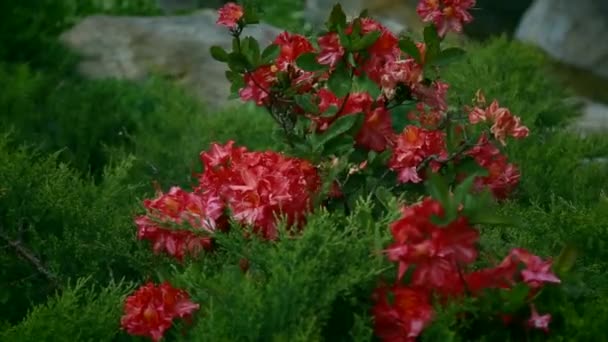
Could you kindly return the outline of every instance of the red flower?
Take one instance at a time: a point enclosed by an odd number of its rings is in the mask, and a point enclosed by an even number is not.
[[[184,318],[189,319],[194,312],[199,309],[199,304],[193,303],[189,298],[188,293],[183,290],[174,288],[170,284],[166,282],[158,286],[150,282],[141,287],[133,294],[126,299],[124,306],[124,314],[121,319],[121,325],[124,330],[131,335],[149,337],[155,341],[160,341],[165,333],[172,325],[174,318]]]
[[[552,264],[551,260],[544,261],[538,256],[532,254],[525,249],[518,248],[511,250],[511,251],[508,257],[504,260],[502,265],[509,265],[513,263],[517,264],[522,262],[526,268],[521,271],[521,276],[524,282],[529,286],[534,289],[542,287],[546,283],[552,283],[557,284],[562,282],[551,270]]]
[[[363,125],[356,138],[357,144],[367,149],[381,152],[386,149],[393,138],[394,132],[392,126],[391,117],[389,111],[383,106],[379,106],[374,109],[366,111]]]
[[[501,154],[498,148],[488,141],[487,136],[482,135],[479,141],[467,154],[475,159],[477,163],[488,171],[488,175],[484,177],[478,177],[475,181],[475,186],[476,190],[480,191],[486,188],[490,189],[497,199],[504,199],[512,192],[519,182],[520,177],[520,173],[515,165],[508,163],[507,158]]]
[[[412,89],[423,79],[422,75],[423,73],[422,68],[413,58],[408,58],[408,59],[392,61],[384,64],[379,83],[386,98],[391,99],[395,96],[396,88],[400,83]]]
[[[475,5],[475,0],[421,0],[417,7],[417,14],[421,17],[423,22],[432,22],[436,25],[439,36],[444,36],[448,31],[461,32],[462,30],[463,23],[469,23],[473,19],[468,10]]]
[[[313,195],[320,188],[320,180],[316,170],[311,164],[304,160],[286,157],[281,154],[273,152],[254,152],[241,148],[235,148],[233,142],[229,142],[224,146],[213,144],[210,152],[203,152],[200,157],[205,165],[204,173],[200,175],[198,192],[216,193],[223,201],[234,219],[244,224],[251,225],[266,238],[271,239],[276,238],[276,220],[278,215],[286,215],[288,225],[299,224],[303,222],[303,217],[311,208]]]
[[[285,71],[289,65],[293,65],[298,57],[303,54],[308,52],[312,52],[314,49],[312,45],[305,36],[297,34],[291,34],[287,32],[283,32],[275,39],[274,43],[280,47],[280,53],[276,61],[276,64],[279,70]]]
[[[509,136],[520,139],[528,136],[529,132],[529,129],[521,124],[521,120],[518,116],[513,116],[507,108],[500,107],[497,100],[494,100],[487,108],[483,109],[475,106],[469,113],[469,120],[473,125],[482,122],[488,122],[492,125],[490,130],[496,139],[500,141],[502,145],[506,145],[506,138]],[[478,93],[477,96],[481,96],[483,99],[483,94]]]
[[[406,126],[403,132],[396,137],[394,145],[393,154],[388,164],[389,168],[398,173],[399,182],[406,183],[410,182],[417,183],[422,181],[421,175],[418,173],[417,168],[424,159],[430,156],[435,155],[438,159],[447,158],[447,152],[445,149],[444,132],[440,131],[431,131],[415,126]],[[432,170],[437,171],[442,164],[438,161],[434,160],[430,164]]]
[[[165,252],[181,261],[187,254],[196,255],[201,251],[211,249],[212,245],[211,235],[222,226],[221,222],[224,207],[219,198],[211,193],[199,194],[188,193],[177,187],[173,187],[167,194],[160,193],[154,200],[147,199],[143,202],[147,210],[147,214],[136,218],[135,222],[138,228],[138,238],[142,240],[150,240],[153,244],[153,249],[155,253]],[[184,230],[185,224],[197,232]]]
[[[443,216],[443,209],[439,203],[432,199],[428,198],[417,204],[402,209],[402,218],[390,224],[394,242],[387,250],[389,260],[399,263],[398,279],[401,279],[410,266],[416,265],[412,278],[412,285],[429,289],[438,290],[443,295],[459,293],[462,289],[462,283],[459,273],[459,267],[473,262],[477,257],[477,251],[475,247],[479,234],[474,228],[470,227],[465,219],[461,217],[444,227],[437,226],[431,220],[433,216]]]
[[[440,81],[434,81],[430,86],[426,86],[420,83],[414,86],[413,92],[418,99],[435,110],[442,111],[447,111],[447,101],[446,97],[449,86],[447,83]]]
[[[415,341],[424,329],[431,321],[434,315],[433,308],[430,302],[428,293],[422,290],[412,288],[395,286],[391,289],[380,288],[376,292],[376,303],[373,309],[375,334],[383,341]],[[387,296],[389,292],[394,298],[390,304]]]
[[[269,99],[270,91],[272,86],[276,80],[275,72],[277,71],[271,66],[263,66],[250,73],[246,73],[244,77],[245,87],[239,90],[239,95],[243,101],[254,101],[259,106],[265,105]]]
[[[427,129],[436,129],[441,122],[444,117],[444,113],[438,110],[430,108],[423,103],[416,103],[416,110],[408,113],[408,119],[412,121],[418,121],[421,125],[423,127]]]
[[[531,316],[528,320],[527,323],[529,327],[542,330],[546,333],[550,332],[549,331],[549,326],[551,319],[551,314],[539,315],[534,305],[533,304],[530,306],[531,310]]]
[[[244,13],[243,8],[239,5],[230,1],[218,10],[219,17],[216,23],[219,25],[227,27],[231,29],[235,29],[238,25],[239,20],[243,17]]]
[[[345,52],[344,48],[341,46],[339,37],[337,33],[331,32],[317,38],[320,49],[320,51],[317,57],[317,62],[324,65],[328,65],[333,68],[342,58]]]

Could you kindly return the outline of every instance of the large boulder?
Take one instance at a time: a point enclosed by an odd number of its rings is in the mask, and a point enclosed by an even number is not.
[[[204,10],[185,16],[142,17],[116,17],[99,15],[86,18],[61,36],[62,41],[82,56],[79,69],[83,75],[93,78],[116,78],[136,80],[145,78],[153,73],[159,73],[177,81],[214,108],[226,104],[229,93],[229,84],[225,77],[226,66],[212,59],[208,49],[213,45],[221,45],[228,49],[231,44],[231,37],[227,29],[216,26],[216,12],[212,10]],[[264,24],[247,27],[246,35],[250,35],[259,40],[261,44],[269,44],[276,35],[280,33],[280,29]]]
[[[608,78],[608,26],[608,0],[536,0],[524,15],[516,32],[516,38],[537,45],[554,58],[562,62],[590,71],[599,76]]]

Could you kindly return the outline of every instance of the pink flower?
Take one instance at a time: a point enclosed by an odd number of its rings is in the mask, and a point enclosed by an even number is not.
[[[477,106],[469,110],[469,123],[476,124],[483,122],[489,122],[491,125],[490,131],[498,141],[500,141],[503,146],[506,145],[506,138],[510,136],[519,139],[527,137],[529,133],[529,129],[521,123],[521,119],[519,117],[512,115],[510,111],[506,108],[500,107],[498,101],[494,100],[487,108],[483,109]],[[479,91],[476,96],[481,99],[483,99],[483,95]]]
[[[468,11],[470,9],[475,5],[475,0],[421,0],[417,7],[417,12],[423,22],[433,22],[436,26],[439,35],[443,37],[448,31],[461,32],[463,24],[471,22],[473,18]]]
[[[343,47],[341,46],[339,37],[337,33],[331,32],[318,38],[318,42],[320,49],[320,51],[317,57],[317,62],[324,65],[328,65],[333,68],[338,62],[343,57],[345,52]]]
[[[542,330],[546,333],[550,332],[549,331],[549,325],[551,321],[551,314],[539,315],[533,303],[530,307],[531,309],[531,316],[527,322],[528,326],[532,328]]]
[[[216,23],[219,25],[227,27],[234,30],[237,26],[239,21],[243,16],[244,12],[243,8],[239,5],[233,2],[229,2],[222,7],[218,11],[219,16]]]

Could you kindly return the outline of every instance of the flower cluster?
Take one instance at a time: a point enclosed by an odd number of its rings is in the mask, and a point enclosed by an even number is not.
[[[316,169],[308,162],[294,158],[289,158],[274,152],[256,152],[248,151],[243,147],[236,147],[232,140],[224,145],[212,144],[210,150],[201,153],[201,158],[205,171],[199,176],[199,184],[194,192],[187,192],[175,186],[166,194],[160,193],[156,199],[143,201],[148,213],[136,218],[139,239],[152,241],[155,252],[165,252],[179,260],[183,259],[185,255],[195,255],[212,247],[212,235],[219,229],[225,229],[228,221],[227,212],[233,220],[246,225],[250,225],[266,239],[276,239],[276,222],[280,215],[284,215],[289,225],[302,223],[304,214],[311,209],[312,198],[320,185]]]
[[[469,224],[465,217],[460,216],[446,226],[441,227],[433,223],[432,218],[444,216],[443,209],[437,201],[428,198],[419,203],[402,208],[402,217],[390,225],[394,242],[385,250],[389,260],[398,264],[397,283],[389,288],[383,287],[378,290],[374,311],[376,332],[383,340],[411,340],[418,336],[431,321],[433,316],[432,297],[442,300],[466,295],[481,296],[487,288],[508,291],[521,282],[531,289],[530,299],[546,284],[558,284],[561,280],[551,272],[551,261],[544,260],[523,249],[513,249],[505,259],[495,267],[469,271],[478,256],[477,245],[480,233]],[[528,322],[532,327],[546,330],[550,319],[550,315],[539,315],[532,306],[532,316]],[[391,293],[394,298],[392,305],[387,300],[387,293]],[[408,284],[402,285],[407,272]]]
[[[329,203],[328,208],[348,208],[354,196],[397,189],[422,182],[430,170],[446,183],[431,190],[438,199],[452,196],[448,204],[427,197],[417,204],[403,207],[401,218],[390,225],[393,241],[385,250],[388,261],[397,265],[396,281],[379,287],[374,294],[373,314],[376,334],[385,341],[413,341],[434,321],[436,308],[468,296],[481,300],[490,292],[504,294],[525,287],[532,316],[513,320],[513,312],[506,309],[492,314],[547,332],[552,315],[537,312],[537,295],[546,284],[558,284],[561,280],[551,271],[552,263],[520,248],[513,248],[505,259],[493,267],[480,268],[478,244],[481,236],[473,224],[470,207],[478,208],[475,196],[470,193],[471,183],[474,191],[490,190],[499,200],[511,193],[519,181],[520,172],[501,152],[508,138],[522,139],[530,133],[520,119],[494,100],[487,106],[483,93],[478,91],[472,107],[454,108],[448,106],[447,95],[450,86],[439,78],[439,59],[459,53],[441,49],[441,41],[448,31],[461,32],[463,24],[473,20],[468,11],[475,5],[475,0],[421,0],[416,10],[424,21],[433,23],[437,29],[425,31],[423,43],[396,36],[375,20],[362,16],[349,21],[337,5],[324,31],[315,38],[284,32],[277,36],[271,45],[262,50],[254,38],[240,38],[245,26],[257,21],[256,13],[246,13],[240,5],[229,3],[220,9],[217,24],[228,28],[233,38],[233,51],[229,53],[219,46],[211,49],[214,58],[227,63],[230,69],[226,74],[241,99],[265,108],[281,127],[293,155],[303,155],[320,164],[270,151],[262,152],[250,151],[230,141],[225,144],[213,144],[199,155],[204,171],[197,176],[197,183],[191,192],[175,187],[143,202],[147,212],[135,219],[139,239],[151,241],[155,253],[166,253],[179,260],[213,248],[215,234],[228,228],[230,220],[249,226],[264,239],[273,240],[278,237],[277,222],[282,217],[289,228],[301,228],[314,203]],[[127,299],[121,325],[130,334],[150,337],[158,342],[175,318],[188,318],[200,307],[189,299],[188,294],[165,283],[159,286],[148,283]],[[469,175],[471,166],[468,161],[488,171],[483,175]],[[238,263],[244,273],[251,267],[247,258]],[[465,187],[455,185],[466,178]],[[384,177],[392,172],[396,178]]]
[[[150,337],[154,341],[160,341],[166,331],[172,326],[173,322],[176,318],[190,319],[193,313],[199,309],[199,305],[191,301],[188,293],[183,290],[175,288],[169,283],[165,282],[159,285],[148,283],[138,289],[137,291],[127,298],[124,304],[124,313],[121,319],[121,325],[124,330],[130,334],[136,336]]]
[[[221,198],[232,218],[240,223],[251,226],[264,237],[268,239],[273,239],[277,237],[276,223],[279,215],[283,215],[290,226],[303,223],[304,216],[311,208],[314,195],[320,187],[320,180],[315,167],[305,160],[287,157],[279,153],[269,151],[265,152],[248,151],[242,147],[234,147],[235,142],[231,141],[224,145],[213,144],[210,150],[200,154],[205,170],[199,177],[199,185],[195,191],[205,196],[217,196]]]
[[[476,95],[476,101],[478,106],[474,107],[469,113],[469,120],[471,124],[477,124],[483,122],[490,123],[491,126],[490,131],[498,141],[500,141],[502,145],[506,145],[506,139],[508,136],[519,139],[527,137],[529,133],[529,129],[522,125],[520,118],[511,114],[511,112],[506,108],[500,107],[497,100],[493,100],[491,104],[486,108],[480,108],[479,106],[485,106],[485,96],[479,90]]]
[[[226,5],[219,9],[219,16],[216,23],[219,25],[233,29],[237,28],[241,19],[244,15],[244,10],[240,5],[233,3],[227,3]]]
[[[470,22],[474,19],[468,11],[475,5],[476,0],[421,0],[417,7],[417,12],[424,22],[431,22],[435,24],[440,36],[444,36],[448,31],[461,32],[464,24]]]
[[[390,150],[392,155],[386,166],[397,174],[400,183],[418,183],[423,181],[427,168],[436,173],[449,161],[456,162],[463,159],[450,155],[446,140],[445,123],[453,119],[448,117],[447,92],[450,86],[439,79],[428,79],[424,73],[428,50],[426,43],[418,42],[411,47],[418,53],[401,51],[399,39],[382,25],[370,18],[358,18],[348,23],[342,33],[331,30],[318,36],[315,45],[305,36],[283,32],[272,43],[279,48],[276,59],[243,74],[244,85],[239,92],[241,99],[269,108],[275,105],[284,112],[286,103],[294,103],[293,99],[283,97],[288,93],[309,95],[316,111],[295,106],[290,112],[307,118],[311,123],[311,133],[323,133],[341,118],[348,115],[363,114],[363,122],[354,137],[357,148],[379,152]],[[492,139],[505,145],[507,137],[522,138],[528,135],[528,129],[522,125],[520,118],[511,114],[508,109],[499,107],[496,99],[486,109],[484,95],[478,92],[474,108],[464,107],[469,119],[455,124],[463,126],[488,123],[487,134],[492,140],[487,139],[482,134],[478,143],[468,142],[460,154],[469,156],[488,172],[487,176],[478,178],[475,183],[477,190],[488,188],[499,198],[505,198],[519,181],[519,172],[494,145]],[[474,5],[472,1],[421,1],[418,12],[453,29],[458,21],[466,22],[470,20],[467,9]],[[346,95],[338,97],[328,82],[332,74],[346,71],[346,76],[366,77],[378,87],[381,94],[374,98],[369,92],[351,89]],[[344,36],[354,40],[374,33],[378,37],[363,49],[346,48]],[[305,71],[299,67],[298,58],[306,54],[313,55],[319,71]],[[404,100],[416,102],[415,110],[399,114],[399,106]],[[396,132],[394,124],[395,118],[410,121],[405,127]]]

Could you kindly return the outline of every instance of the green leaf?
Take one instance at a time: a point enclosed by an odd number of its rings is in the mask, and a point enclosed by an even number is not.
[[[390,204],[393,197],[393,196],[389,189],[381,186],[379,188],[378,186],[374,192],[375,197],[379,200],[379,201],[387,210],[391,210],[392,209]]]
[[[421,59],[420,52],[416,44],[411,38],[407,37],[404,37],[399,40],[399,46],[402,51],[413,58],[417,63],[421,63]]]
[[[260,61],[260,49],[259,44],[255,38],[251,37],[245,37],[241,43],[242,51],[241,51],[246,57],[250,65],[254,68],[258,66]]]
[[[352,78],[344,63],[339,63],[334,71],[330,76],[327,84],[329,89],[338,97],[343,97],[347,95],[350,91],[352,86]]]
[[[294,97],[296,104],[308,113],[310,113],[315,114],[319,112],[319,107],[313,102],[312,97],[310,94],[304,94],[302,95],[298,95]]]
[[[572,245],[568,243],[562,250],[557,258],[554,263],[554,268],[558,275],[563,275],[570,271],[574,265],[577,257],[578,252],[576,248]]]
[[[525,283],[519,283],[513,287],[508,291],[501,291],[500,293],[503,300],[504,310],[509,313],[512,313],[517,311],[525,305],[530,289]]]
[[[359,119],[363,114],[361,113],[355,114],[347,115],[340,117],[334,122],[333,122],[325,132],[319,135],[318,144],[324,145],[331,140],[347,132],[352,128],[353,128]]]
[[[453,47],[444,50],[440,52],[438,56],[433,62],[434,65],[442,66],[450,63],[456,60],[457,60],[465,55],[465,51],[459,48]]]
[[[338,3],[333,7],[328,20],[326,24],[328,30],[334,32],[340,27],[346,27],[347,20],[344,12],[341,5]]]
[[[373,82],[370,78],[365,75],[356,78],[356,89],[359,91],[365,92],[369,94],[373,98],[378,98],[381,94],[381,89],[379,88],[377,83]]]
[[[347,53],[348,52],[352,51],[352,41],[351,37],[347,35],[344,31],[343,27],[339,27],[337,31],[339,37],[340,43],[340,44],[344,49]]]
[[[414,109],[416,106],[416,101],[408,101],[391,110],[390,111],[392,126],[395,131],[401,133],[404,129],[410,122],[407,117],[407,113]]]
[[[211,57],[220,62],[227,62],[229,58],[229,55],[227,51],[223,48],[219,46],[212,46],[210,49]]]
[[[465,214],[469,222],[474,225],[482,225],[505,226],[510,226],[516,224],[516,220],[513,219],[500,214],[495,211],[485,208],[481,208],[473,214]]]
[[[454,200],[456,204],[456,205],[463,204],[465,197],[470,191],[477,176],[477,175],[474,174],[469,176],[457,186],[454,190]]]
[[[271,44],[264,49],[261,56],[262,62],[263,64],[267,64],[273,61],[279,56],[280,52],[280,47],[276,44]]]
[[[369,33],[365,35],[360,39],[355,42],[352,47],[353,51],[357,51],[364,50],[368,48],[374,44],[379,38],[381,36],[381,32],[378,30]]]
[[[327,69],[327,66],[318,63],[316,59],[317,55],[318,54],[311,52],[305,53],[299,56],[296,60],[296,65],[303,70],[313,72]]]
[[[320,115],[322,116],[320,117],[332,117],[336,115],[339,109],[339,107],[335,105],[330,105],[328,109]]]
[[[233,52],[229,54],[228,59],[228,65],[230,69],[231,70],[238,73],[242,73],[247,71],[250,68],[251,64],[250,66],[248,59],[242,54],[237,52]]]
[[[440,53],[440,45],[441,39],[438,34],[434,25],[427,25],[424,30],[424,39],[426,46],[426,55],[425,53],[426,64],[431,64]]]

